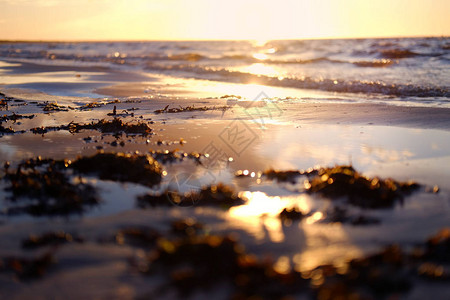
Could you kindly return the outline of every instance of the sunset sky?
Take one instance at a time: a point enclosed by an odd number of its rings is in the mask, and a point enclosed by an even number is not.
[[[444,0],[302,0],[281,0],[273,1],[251,0],[231,0],[223,1],[201,0],[0,0],[0,39],[7,40],[170,40],[211,39],[254,39],[258,40],[275,39],[360,37],[419,36],[450,36],[450,0]]]

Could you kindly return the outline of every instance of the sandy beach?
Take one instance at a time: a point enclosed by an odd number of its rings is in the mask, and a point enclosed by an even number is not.
[[[1,121],[0,146],[1,177],[0,232],[0,299],[176,299],[180,297],[191,299],[246,299],[248,290],[257,291],[262,298],[279,298],[292,295],[297,299],[319,298],[329,292],[371,299],[397,297],[404,299],[445,298],[449,296],[448,233],[450,202],[450,108],[407,100],[360,101],[361,96],[326,94],[312,90],[198,79],[170,80],[166,74],[147,74],[98,66],[44,65],[11,59],[0,62]],[[202,256],[217,268],[214,274],[197,259]],[[236,268],[231,271],[217,260]],[[76,202],[58,202],[72,198]],[[359,274],[355,280],[350,274]]]

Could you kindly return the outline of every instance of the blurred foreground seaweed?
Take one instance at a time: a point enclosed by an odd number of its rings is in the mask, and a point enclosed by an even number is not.
[[[156,242],[161,236],[157,231],[151,228],[147,227],[130,227],[119,230],[114,237],[115,242],[120,245],[124,245],[125,244],[130,245],[136,247],[141,247],[146,248],[154,246]]]
[[[220,183],[216,185],[210,185],[202,188],[198,187],[196,190],[192,190],[183,194],[178,191],[167,190],[160,194],[149,194],[138,196],[137,201],[137,206],[141,208],[146,208],[150,207],[175,205],[176,206],[214,206],[227,209],[233,206],[244,204],[245,201],[238,196],[234,189],[229,186]]]
[[[38,158],[28,160],[20,164],[15,171],[6,172],[4,179],[11,184],[4,189],[12,192],[12,196],[6,199],[14,206],[7,209],[7,213],[11,215],[26,213],[34,216],[51,215],[66,215],[74,213],[82,213],[87,206],[97,205],[99,201],[96,190],[93,186],[81,182],[77,183],[72,182],[63,170],[64,166],[68,162],[49,159],[42,159]]]
[[[13,272],[19,279],[24,280],[36,279],[42,277],[46,273],[48,269],[55,261],[53,255],[49,253],[48,253],[36,258],[31,258],[12,257],[0,258],[0,272]]]
[[[359,173],[351,166],[337,166],[332,168],[325,168],[319,169],[317,174],[309,182],[307,190],[310,193],[318,193],[324,196],[331,198],[347,197],[348,201],[353,205],[366,208],[385,208],[392,207],[397,200],[402,201],[405,195],[408,195],[419,188],[419,184],[412,182],[405,183],[396,181],[392,179],[368,178]]]
[[[366,208],[387,208],[391,207],[398,201],[402,201],[404,197],[418,189],[420,185],[414,182],[399,182],[392,179],[382,179],[377,177],[371,178],[365,177],[351,166],[342,165],[329,168],[323,168],[306,171],[299,171],[293,170],[285,171],[267,170],[262,174],[270,180],[276,180],[279,182],[290,182],[295,183],[299,176],[305,176],[306,178],[304,183],[305,189],[308,193],[316,193],[332,199],[341,198],[346,198],[348,202],[356,206]]]
[[[26,239],[22,240],[22,248],[26,249],[31,250],[47,246],[58,246],[63,244],[75,242],[77,243],[81,243],[84,241],[81,237],[62,231],[57,231],[53,232],[49,232],[39,235],[31,235]]]
[[[100,179],[124,182],[131,182],[140,184],[151,187],[160,183],[162,176],[162,169],[158,162],[149,155],[128,154],[120,153],[98,153],[89,157],[81,157],[70,164],[70,167],[78,172],[85,174],[96,174]]]
[[[150,275],[162,272],[169,278],[169,284],[161,288],[160,292],[166,292],[174,286],[180,296],[188,296],[200,289],[211,291],[219,284],[225,282],[232,287],[234,299],[246,299],[253,296],[276,299],[307,287],[307,281],[301,278],[300,273],[294,272],[287,275],[280,274],[274,270],[270,261],[260,261],[255,256],[247,254],[242,246],[231,236],[192,236],[188,238],[173,241],[165,239],[160,239],[155,250],[149,253],[148,257],[143,261],[132,261],[142,274]]]
[[[227,286],[231,299],[246,299],[250,298],[267,299],[279,299],[285,297],[297,297],[301,295],[318,299],[384,299],[408,293],[419,280],[431,280],[446,281],[450,279],[448,265],[450,258],[450,229],[443,230],[411,251],[407,251],[396,245],[389,246],[377,253],[364,258],[354,259],[343,265],[323,265],[308,271],[295,271],[292,267],[279,269],[271,260],[264,260],[247,253],[233,236],[201,235],[190,234],[176,239],[161,238],[157,240],[155,248],[146,255],[134,258],[130,263],[142,273],[149,276],[164,274],[168,282],[154,292],[159,295],[168,292],[174,287],[180,296],[190,296],[199,291],[212,292],[219,286]]]
[[[117,153],[98,153],[89,157],[81,157],[72,162],[68,160],[59,160],[35,158],[27,160],[19,164],[16,170],[9,170],[9,163],[5,164],[5,175],[3,179],[11,184],[4,189],[11,192],[12,196],[7,199],[12,206],[7,209],[7,214],[12,215],[25,213],[36,216],[49,215],[68,215],[74,213],[83,213],[86,207],[99,204],[96,189],[91,185],[83,182],[82,178],[71,178],[67,169],[72,169],[77,173],[97,175],[100,179],[136,183],[151,187],[160,183],[162,176],[162,171],[158,162],[149,155],[144,155]]]

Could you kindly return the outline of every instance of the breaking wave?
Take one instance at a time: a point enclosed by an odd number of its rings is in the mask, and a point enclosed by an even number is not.
[[[318,79],[310,77],[288,77],[286,78],[252,74],[250,73],[205,67],[205,68],[200,67],[179,65],[169,66],[160,66],[151,64],[147,66],[147,70],[161,72],[167,71],[186,72],[190,74],[195,74],[198,79],[203,79],[244,83],[255,83],[273,86],[306,89],[313,89],[331,92],[348,93],[364,93],[390,95],[401,97],[437,97],[450,98],[450,89],[447,87],[428,87],[409,84],[389,84],[379,81],[354,80],[332,79]]]

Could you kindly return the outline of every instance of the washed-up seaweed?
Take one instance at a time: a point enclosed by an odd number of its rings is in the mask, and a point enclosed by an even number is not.
[[[79,106],[79,110],[90,110],[96,108],[101,107],[106,104],[102,103],[96,102],[90,102],[92,103],[88,103],[80,107]]]
[[[36,258],[9,257],[4,258],[0,258],[0,272],[13,272],[19,279],[23,280],[27,280],[36,279],[41,277],[47,272],[49,268],[55,261],[52,254],[48,253]]]
[[[305,182],[305,188],[308,193],[316,193],[332,199],[341,198],[345,198],[353,205],[365,208],[387,208],[391,207],[398,201],[402,201],[404,197],[417,190],[420,186],[414,182],[399,182],[392,179],[369,178],[356,171],[352,166],[348,166],[343,165],[329,168],[323,168],[304,171],[298,171],[294,170],[284,171],[269,170],[264,172],[263,175],[270,180],[276,180],[279,182],[288,182],[295,183],[299,176],[305,176],[307,180]]]
[[[201,107],[189,106],[184,107],[180,106],[177,108],[169,108],[169,104],[162,109],[159,109],[154,111],[155,114],[168,113],[178,113],[182,112],[199,111],[219,110],[224,111],[231,108],[230,106],[205,106]]]
[[[376,218],[367,216],[363,214],[350,214],[347,209],[340,207],[335,207],[325,213],[325,218],[320,222],[329,223],[344,223],[354,225],[372,225],[379,224],[380,220]]]
[[[57,231],[53,232],[49,232],[39,235],[31,235],[26,239],[22,240],[22,248],[30,250],[35,249],[42,247],[49,246],[58,246],[63,244],[75,242],[78,243],[82,243],[84,239],[79,236],[75,235],[62,231]]]
[[[450,228],[445,228],[429,239],[424,246],[415,249],[412,256],[416,260],[421,263],[416,268],[417,274],[421,277],[431,280],[450,281]]]
[[[9,127],[5,127],[1,124],[4,122],[11,121],[15,122],[18,120],[26,118],[27,119],[31,119],[35,117],[35,115],[28,115],[28,116],[12,113],[14,114],[0,116],[0,134],[10,134],[19,133],[23,133],[26,131],[15,131],[11,126]]]
[[[81,157],[71,163],[69,167],[80,173],[95,175],[104,180],[110,180],[124,182],[131,182],[140,184],[151,187],[160,183],[162,176],[162,171],[158,162],[149,155],[144,155],[117,153],[98,153],[89,157]]]
[[[5,127],[1,125],[0,126],[0,134],[13,134],[15,133],[15,129],[14,131],[11,127]]]
[[[280,212],[279,217],[281,220],[286,221],[295,221],[300,220],[305,216],[298,207],[294,207],[290,208],[285,208]]]
[[[115,242],[120,245],[129,245],[134,247],[138,247],[147,248],[154,246],[156,242],[161,236],[158,232],[151,228],[145,227],[129,227],[118,231],[114,238]]]
[[[305,277],[310,279],[316,299],[351,299],[352,296],[358,299],[384,299],[388,297],[408,292],[412,286],[411,276],[409,276],[411,267],[408,265],[407,256],[399,246],[390,246],[381,252],[366,258],[352,260],[348,264],[346,269],[340,270],[333,266],[321,266],[305,274]]]
[[[172,204],[169,200],[169,194],[166,190],[165,192],[156,194],[152,194],[148,193],[149,194],[141,195],[137,196],[136,201],[136,205],[137,207],[142,209],[151,208],[162,206],[171,206]]]
[[[114,106],[112,112],[107,114],[108,116],[121,117],[125,117],[129,116],[134,117],[134,112],[128,112],[128,110],[135,111],[133,110],[137,110],[140,108],[135,108],[125,109],[118,113],[117,110],[116,106]]]
[[[64,161],[43,160],[38,159],[34,160],[29,160],[19,165],[16,171],[7,172],[3,179],[11,184],[4,189],[13,193],[7,199],[12,206],[7,209],[7,213],[11,215],[27,213],[34,216],[51,215],[66,215],[84,212],[87,207],[100,203],[95,188],[88,184],[82,183],[72,183],[70,179],[61,168]]]
[[[309,174],[309,173],[302,171],[293,170],[283,171],[278,171],[271,169],[270,170],[266,170],[263,174],[267,179],[271,180],[275,180],[278,182],[290,182],[294,183],[297,179],[299,176]]]
[[[9,108],[9,102],[13,100],[16,100],[12,97],[9,97],[2,93],[0,93],[0,110],[8,110]]]
[[[358,295],[377,299],[400,293],[405,293],[413,287],[413,282],[418,278],[436,281],[450,281],[450,271],[447,266],[450,261],[450,228],[445,228],[426,242],[410,252],[403,250],[398,246],[390,246],[379,253],[360,259],[351,260],[344,272],[337,268],[329,266],[326,268],[320,267],[310,272],[310,278],[316,281],[315,296],[320,299],[347,299],[352,295]]]
[[[0,110],[8,110],[8,102],[4,99],[0,99]]]
[[[226,209],[235,206],[244,204],[244,200],[237,196],[236,192],[229,186],[219,183],[220,184],[207,186],[202,188],[198,187],[198,191],[193,190],[184,194],[174,191],[167,190],[160,194],[155,195],[151,194],[142,195],[137,197],[137,207],[144,208],[160,206],[168,206],[173,205],[185,207],[186,206],[214,206],[224,208]]]
[[[416,183],[412,182],[405,183],[396,181],[392,179],[368,178],[358,172],[351,166],[337,166],[332,168],[325,168],[319,169],[317,174],[310,179],[307,189],[308,193],[317,193],[330,198],[335,198],[346,197],[348,202],[356,206],[367,208],[387,208],[391,207],[398,201],[402,201],[405,195],[410,194],[420,186]]]
[[[70,107],[59,105],[56,103],[50,103],[46,102],[48,103],[38,104],[38,106],[43,106],[43,111],[46,112],[64,111],[68,111],[70,108]]]
[[[151,252],[147,260],[134,262],[139,271],[145,274],[151,275],[159,271],[165,273],[170,283],[162,288],[158,293],[171,289],[175,287],[180,296],[188,296],[198,289],[211,290],[220,282],[225,282],[232,287],[233,299],[247,299],[251,296],[258,296],[262,298],[278,299],[285,295],[301,291],[307,286],[307,281],[302,279],[300,273],[294,272],[287,275],[280,274],[274,270],[272,264],[268,261],[260,261],[253,256],[245,253],[244,249],[233,237],[209,235],[211,236],[195,236],[179,240],[172,241],[164,239],[159,240],[157,249]]]
[[[171,233],[175,234],[175,235],[183,237],[191,237],[197,235],[204,230],[205,226],[201,223],[195,221],[194,219],[188,218],[189,219],[177,220],[171,223]]]
[[[189,153],[176,150],[168,151],[170,150],[158,151],[154,151],[154,150],[150,152],[150,154],[154,159],[163,164],[169,163],[180,162],[186,159],[190,159],[197,163],[197,164],[201,164],[201,158],[206,156],[204,154],[196,153],[198,152],[193,152]]]
[[[145,135],[151,133],[152,129],[144,122],[139,122],[135,124],[127,123],[123,122],[120,118],[114,118],[113,120],[109,121],[104,120],[100,120],[99,122],[86,125],[84,129],[95,129],[100,131],[103,133],[118,133],[122,132],[128,134],[143,134]]]
[[[424,247],[423,253],[417,254],[417,257],[422,259],[427,260],[438,263],[450,263],[450,228],[444,228],[439,232],[435,235],[428,239]]]
[[[12,97],[7,96],[3,93],[0,92],[0,100],[2,104],[0,105],[7,105],[8,102],[17,100],[19,100]],[[18,101],[22,101],[24,100],[20,100]]]
[[[19,165],[16,172],[8,172],[4,178],[12,183],[7,189],[12,191],[14,199],[21,197],[28,197],[40,200],[40,203],[26,206],[27,210],[33,208],[33,213],[38,213],[42,203],[47,197],[64,200],[65,199],[72,199],[74,205],[83,203],[83,200],[90,200],[87,202],[97,202],[93,197],[95,193],[94,189],[88,185],[84,184],[72,184],[65,173],[65,168],[69,168],[83,174],[97,175],[100,179],[124,182],[133,182],[151,187],[160,183],[162,176],[162,171],[159,163],[149,155],[144,155],[117,153],[98,153],[92,156],[81,157],[72,162],[67,160],[38,159],[30,159],[24,162]],[[21,209],[17,207],[9,212],[19,212]],[[51,211],[44,211],[43,213],[47,214]],[[46,168],[36,168],[42,166]]]
[[[389,246],[375,254],[362,258],[354,259],[342,265],[322,265],[312,270],[299,272],[290,268],[280,270],[269,260],[262,260],[248,253],[233,237],[210,235],[186,235],[181,239],[171,239],[162,238],[157,241],[156,246],[147,256],[137,257],[130,262],[144,275],[164,275],[168,282],[154,293],[160,295],[175,288],[180,296],[188,296],[197,291],[211,292],[217,286],[225,284],[229,287],[229,297],[233,299],[276,299],[298,297],[330,300],[335,299],[390,299],[394,297],[404,297],[413,288],[413,284],[421,280],[429,280],[446,283],[450,279],[448,265],[450,258],[450,229],[444,229],[414,250],[407,251],[396,245]]]
[[[10,115],[4,115],[0,117],[0,124],[7,121],[11,121],[9,120],[16,122],[17,120],[24,119],[32,119],[36,116],[34,114],[30,115],[22,115],[13,113]]]
[[[117,117],[112,120],[108,121],[103,119],[97,122],[93,122],[89,124],[80,124],[72,122],[66,125],[57,126],[39,127],[33,128],[29,130],[36,134],[44,134],[50,131],[56,131],[65,130],[71,133],[77,133],[82,130],[97,130],[103,133],[107,133],[118,134],[122,133],[129,134],[137,134],[146,135],[150,134],[152,130],[147,123],[142,122],[138,122],[134,124],[130,123],[126,123]]]

